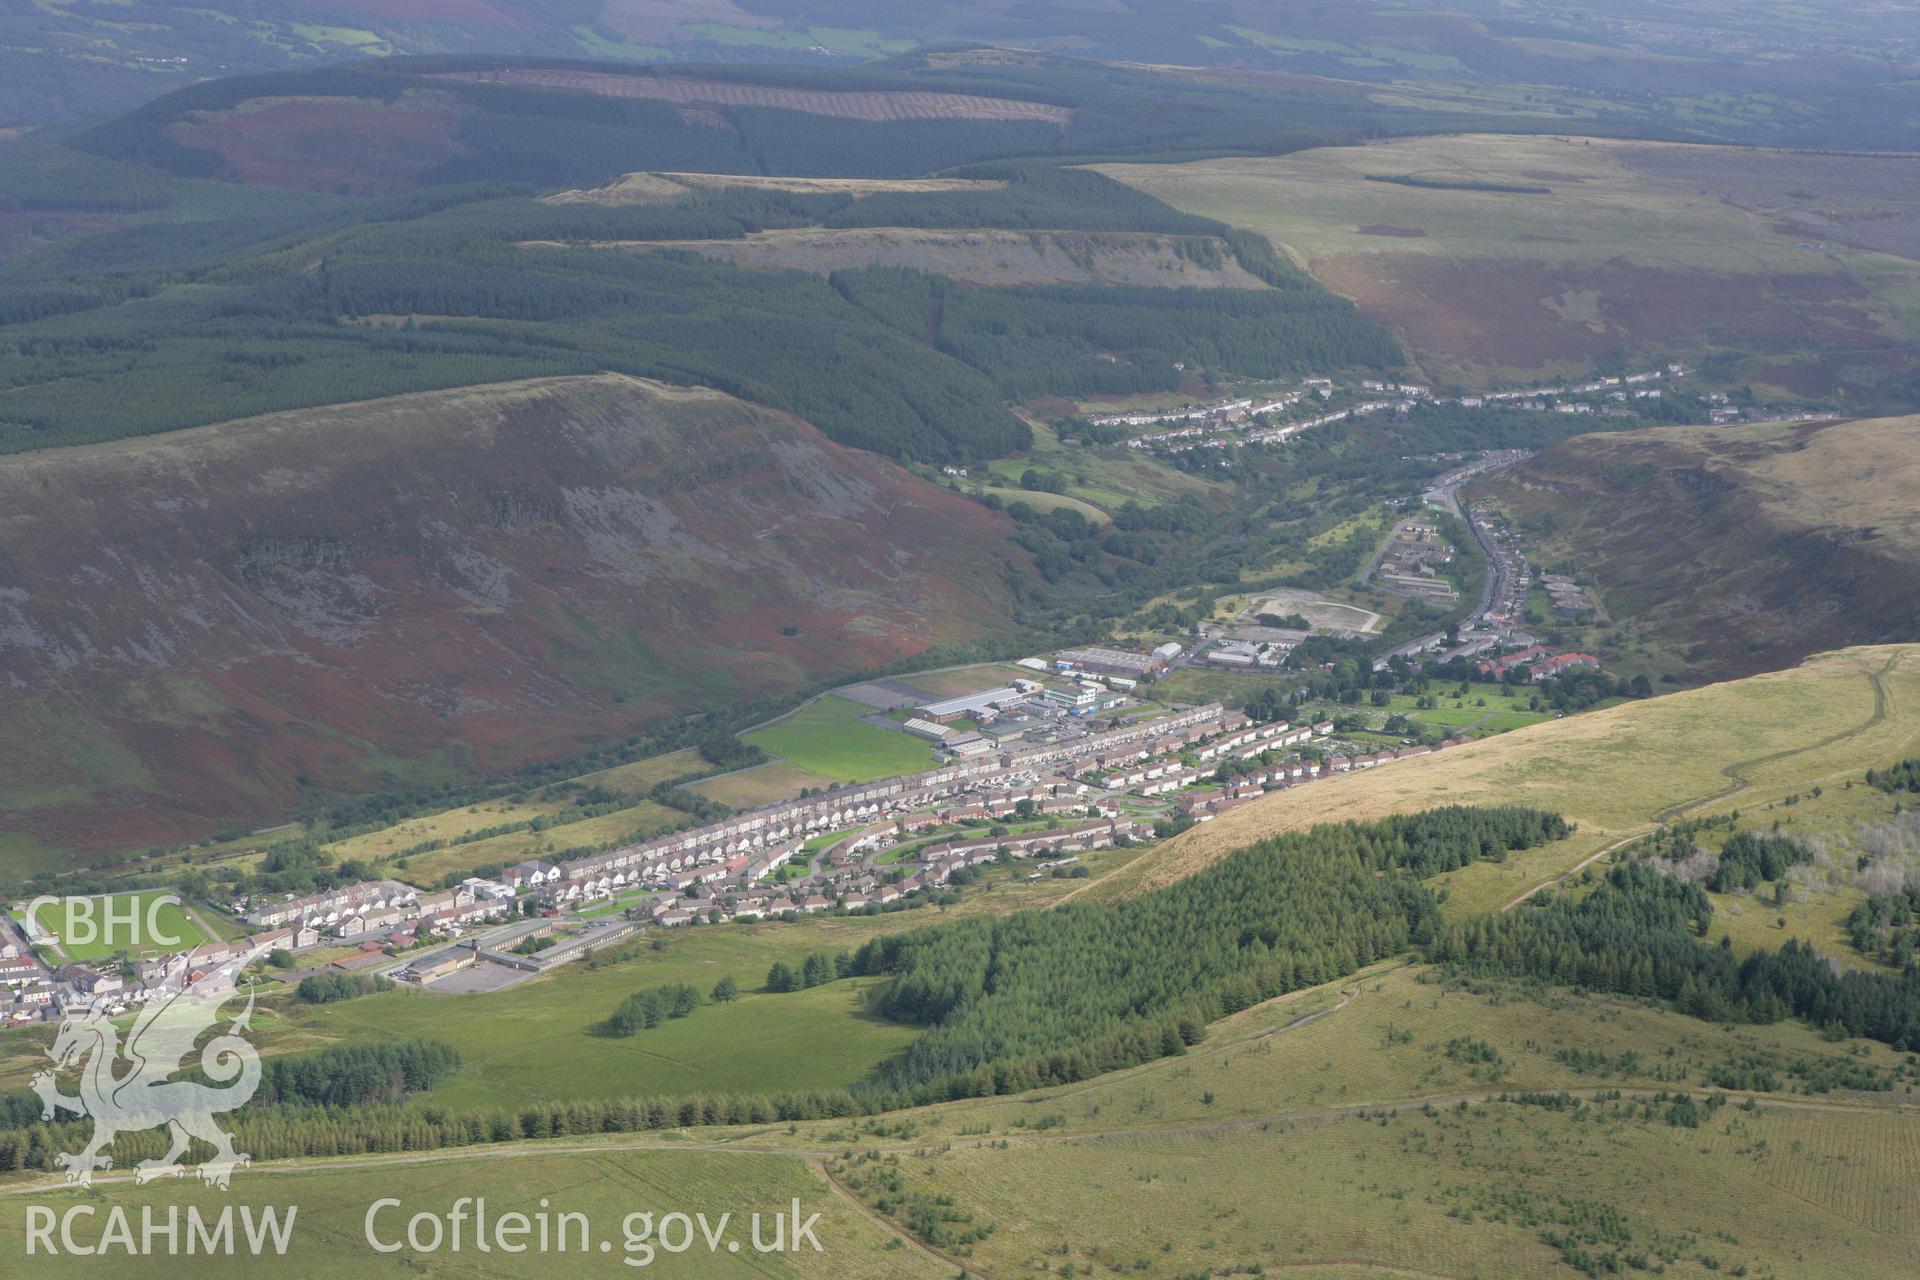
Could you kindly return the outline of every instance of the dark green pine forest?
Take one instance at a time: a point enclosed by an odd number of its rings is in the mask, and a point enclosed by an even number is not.
[[[1174,389],[1182,363],[1268,376],[1396,363],[1393,340],[1349,305],[1276,261],[1264,243],[1236,235],[1233,252],[1275,287],[1259,290],[1066,287],[974,288],[909,270],[845,270],[825,279],[799,272],[748,271],[688,253],[631,253],[575,247],[593,241],[734,238],[773,228],[844,225],[876,215],[848,198],[721,189],[665,204],[622,207],[544,205],[527,188],[449,187],[307,215],[278,214],[200,223],[156,223],[60,246],[15,265],[0,301],[0,448],[15,450],[108,439],[323,403],[510,378],[607,370],[710,386],[799,414],[840,442],[911,460],[944,461],[1003,455],[1027,444],[1027,431],[1004,401],[1039,395]],[[1226,237],[1228,228],[1183,215],[1098,175],[1024,163],[962,171],[1008,183],[953,208],[942,194],[898,196],[884,216],[919,226],[1012,226],[1144,230],[1184,237]]]

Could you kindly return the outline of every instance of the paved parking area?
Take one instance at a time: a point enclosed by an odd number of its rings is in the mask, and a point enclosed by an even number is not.
[[[450,994],[474,994],[498,991],[534,975],[530,972],[509,967],[480,959],[474,964],[427,984],[426,989],[437,993]]]
[[[840,696],[881,711],[893,710],[920,705],[933,700],[933,696],[903,681],[888,678],[868,681],[834,690]]]

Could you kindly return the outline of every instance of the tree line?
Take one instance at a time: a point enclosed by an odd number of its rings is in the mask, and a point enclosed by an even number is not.
[[[1740,831],[1728,838],[1720,851],[1718,864],[1705,883],[1711,892],[1722,893],[1750,889],[1763,881],[1778,881],[1790,866],[1811,862],[1813,855],[1808,847],[1786,836]]]
[[[324,1004],[394,989],[391,980],[376,974],[354,974],[342,972],[331,972],[307,976],[297,985],[296,994],[299,999],[310,1004]]]
[[[1916,954],[1920,949],[1920,883],[1892,892],[1872,893],[1850,910],[1845,922],[1850,941],[1857,951],[1895,969],[1908,970],[1914,966]]]
[[[263,1060],[260,1085],[250,1105],[258,1106],[280,1105],[337,1107],[400,1101],[410,1095],[427,1092],[461,1064],[458,1052],[442,1042],[417,1039],[331,1047],[314,1053],[271,1056]]]
[[[1703,943],[1714,910],[1704,888],[1677,879],[1645,861],[1616,865],[1593,891],[1578,899],[1566,894],[1509,914],[1451,922],[1426,947],[1427,958],[1471,971],[1521,975],[1598,990],[1665,999],[1693,1015],[1717,1021],[1775,1022],[1789,1016],[1910,1051],[1920,1051],[1920,971],[1910,967],[1897,975],[1850,970],[1838,974],[1809,944],[1793,939],[1776,951],[1759,951],[1739,959],[1729,946]]]
[[[764,988],[771,993],[789,993],[819,986],[854,973],[853,957],[848,953],[843,951],[831,956],[824,953],[811,953],[806,956],[798,970],[786,961],[776,961],[770,966]]]
[[[852,972],[888,978],[874,1004],[878,1013],[926,1028],[889,1068],[880,1086],[925,1099],[1007,1092],[1075,1080],[1172,1053],[1200,1040],[1207,1022],[1288,991],[1333,979],[1424,939],[1438,926],[1435,900],[1419,876],[1559,838],[1568,829],[1559,816],[1532,810],[1455,807],[1373,823],[1325,825],[1260,841],[1171,886],[1112,905],[1068,904],[1055,910],[947,923],[870,940],[854,955]]]
[[[1920,758],[1912,758],[1900,762],[1884,770],[1869,770],[1866,776],[1868,784],[1886,792],[1920,792]]]

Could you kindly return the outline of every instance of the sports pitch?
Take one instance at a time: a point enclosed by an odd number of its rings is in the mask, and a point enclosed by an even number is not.
[[[58,940],[38,945],[45,958],[56,963],[95,960],[123,953],[137,955],[178,951],[210,941],[209,935],[195,923],[173,896],[159,890],[141,893],[65,899],[41,905],[33,920],[43,934]],[[10,911],[16,921],[25,922],[27,904],[18,904]]]

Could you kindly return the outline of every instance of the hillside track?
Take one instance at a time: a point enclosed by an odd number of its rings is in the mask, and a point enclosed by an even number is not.
[[[1729,784],[1710,793],[1663,808],[1653,815],[1651,824],[1596,851],[1570,869],[1529,888],[1501,905],[1501,911],[1510,911],[1537,894],[1576,875],[1598,861],[1672,821],[1687,814],[1742,793],[1754,786],[1750,771],[1789,758],[1824,749],[1873,730],[1898,710],[1892,690],[1885,679],[1900,665],[1901,655],[1892,655],[1879,670],[1866,672],[1874,697],[1873,710],[1863,723],[1808,744],[1729,764],[1721,772]],[[1907,740],[1920,735],[1920,729]]]
[[[1875,728],[1886,720],[1894,701],[1885,680],[1900,664],[1901,655],[1890,656],[1879,671],[1866,673],[1874,695],[1874,709],[1866,720],[1854,728],[1835,733],[1812,743],[1733,763],[1722,770],[1722,775],[1729,779],[1729,785],[1705,796],[1679,803],[1656,812],[1653,816],[1654,823],[1662,825],[1696,810],[1746,791],[1753,783],[1748,771],[1800,755],[1820,750],[1858,736]]]
[[[1642,833],[1616,840],[1583,859],[1568,870],[1536,884],[1503,903],[1500,910],[1504,912],[1511,911],[1534,896],[1577,875],[1596,862],[1642,838]]]
[[[824,1179],[832,1193],[881,1230],[901,1240],[910,1248],[929,1261],[944,1267],[951,1267],[960,1275],[977,1274],[985,1280],[991,1280],[991,1274],[979,1268],[969,1260],[950,1255],[924,1242],[878,1210],[866,1204],[834,1174],[825,1158],[809,1157],[807,1163]]]

